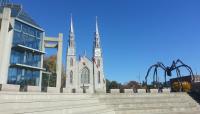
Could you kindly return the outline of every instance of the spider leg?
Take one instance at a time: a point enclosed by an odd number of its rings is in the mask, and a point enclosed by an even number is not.
[[[146,85],[147,85],[147,79],[151,70],[153,67],[157,68],[158,67],[156,63],[155,65],[153,65],[149,68],[145,77],[145,79],[146,83],[145,81]],[[155,69],[154,68],[154,70],[155,70]]]
[[[181,86],[180,85],[180,90],[178,91],[182,92],[183,91],[182,78],[179,67],[177,67],[177,68],[179,75],[179,83]]]
[[[153,87],[155,84],[156,70],[157,68],[155,66],[153,77]]]
[[[187,65],[184,64],[177,67],[179,70],[180,67],[184,67],[189,71],[191,78],[191,83],[195,82],[194,81],[194,75],[192,69]],[[183,92],[183,87],[181,75],[180,76],[181,86]],[[179,71],[180,73],[180,70]]]
[[[180,81],[180,71],[176,65],[177,64],[172,63],[174,64],[173,67],[172,71],[175,70],[176,70],[177,78],[179,86],[181,84]],[[181,89],[179,87],[179,93]]]
[[[156,81],[156,89],[157,87],[158,81],[157,68],[155,69]]]
[[[179,66],[182,67],[182,66],[186,68],[190,73],[191,78],[191,82],[195,82],[194,81],[195,78],[191,67],[185,64],[179,59],[175,62],[178,64],[178,63],[182,64]]]

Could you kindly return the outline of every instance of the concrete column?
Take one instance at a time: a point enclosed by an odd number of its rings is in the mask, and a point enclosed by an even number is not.
[[[63,34],[59,33],[58,41],[58,45],[57,49],[58,47],[57,56],[56,71],[57,76],[56,87],[60,89],[61,87],[61,80],[62,66],[62,50],[63,46],[62,48],[63,43],[62,45],[63,41]]]
[[[43,52],[45,52],[45,31],[42,36],[43,36],[41,45],[43,45],[41,47]],[[39,84],[40,90],[42,86],[42,71],[40,71],[40,75]],[[42,53],[41,58],[41,68],[43,68],[43,63],[44,55]]]
[[[0,47],[1,51],[0,58],[0,84],[7,84],[8,72],[10,59],[10,55],[12,43],[12,34],[11,30],[9,33],[10,20],[12,19],[10,19],[11,13],[11,9],[9,8],[4,8],[3,10],[1,26],[0,35]]]

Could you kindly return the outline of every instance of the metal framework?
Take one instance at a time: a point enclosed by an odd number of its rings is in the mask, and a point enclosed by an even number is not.
[[[150,67],[148,70],[145,78],[146,84],[147,86],[147,79],[151,70],[154,68],[153,79],[153,83],[154,85],[156,81],[157,84],[158,80],[158,72],[157,74],[158,68],[162,68],[160,69],[164,70],[165,86],[166,84],[166,78],[167,76],[171,77],[172,75],[172,71],[174,71],[175,69],[178,79],[178,81],[181,85],[182,88],[182,84],[181,81],[182,83],[181,77],[182,77],[180,72],[180,68],[182,67],[186,68],[189,72],[191,77],[192,77],[192,81],[191,79],[192,83],[194,80],[194,75],[192,70],[191,67],[185,64],[179,59],[175,61],[173,61],[171,66],[167,66],[167,68],[162,62],[158,62],[158,63],[151,66]]]
[[[0,6],[3,6],[9,3],[11,1],[9,0],[0,0]]]

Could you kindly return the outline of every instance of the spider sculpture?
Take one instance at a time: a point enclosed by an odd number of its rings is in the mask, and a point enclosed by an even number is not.
[[[182,77],[180,72],[180,68],[182,67],[186,68],[189,72],[191,77],[192,77],[192,80],[191,81],[195,80],[194,79],[193,71],[192,71],[191,67],[190,67],[182,62],[182,61],[178,59],[178,60],[172,62],[172,64],[169,68],[169,66],[166,67],[163,63],[159,62],[158,63],[151,66],[150,67],[147,72],[145,79],[147,85],[147,79],[151,70],[154,68],[153,79],[153,83],[158,82],[158,76],[157,74],[158,68],[162,68],[160,69],[164,70],[165,84],[166,86],[166,78],[167,76],[171,77],[172,75],[172,71],[174,71],[175,69],[178,79],[179,79],[178,81],[181,85],[182,88],[181,77]]]

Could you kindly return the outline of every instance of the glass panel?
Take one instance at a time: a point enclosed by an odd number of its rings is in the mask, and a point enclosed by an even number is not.
[[[24,77],[25,75],[25,80],[28,85],[34,85],[32,86],[37,85],[39,84],[37,80],[38,80],[40,73],[39,75],[39,71],[37,71],[25,70],[25,74]]]
[[[29,34],[33,36],[36,36],[36,30],[32,28],[29,28]]]
[[[27,25],[23,25],[22,27],[22,31],[25,33],[28,33],[28,26]]]
[[[42,32],[38,31],[36,31],[36,37],[40,39],[41,39],[41,38],[43,34]]]
[[[21,79],[22,75],[22,69],[16,68],[9,68],[9,73],[8,80],[8,84],[20,84]]]
[[[13,40],[14,38],[13,43],[14,45],[19,44],[32,48],[40,50],[42,50],[41,45],[42,40],[41,40],[43,36],[43,32],[34,28],[34,27],[29,26],[18,21],[16,21],[15,24],[15,28],[16,28],[14,32],[14,36]],[[22,32],[21,30],[22,27]]]
[[[24,52],[20,52],[13,50],[11,52],[11,56],[10,63],[13,64],[18,64],[16,63],[20,64],[24,64],[37,67],[40,67],[41,63],[41,55],[35,54],[36,53]]]
[[[39,81],[37,80],[39,80],[40,72],[38,71],[36,71],[28,69],[24,69],[20,68],[10,67],[9,69],[8,84],[18,84],[18,85],[22,84],[22,83],[26,85],[30,85],[34,86],[39,85]]]
[[[24,55],[22,52],[18,52],[13,50],[11,52],[11,58],[10,63],[13,64],[19,63],[23,63],[24,57],[23,59]]]
[[[14,29],[20,31],[21,31],[21,27],[22,27],[21,23],[17,21],[15,21],[15,24]]]

